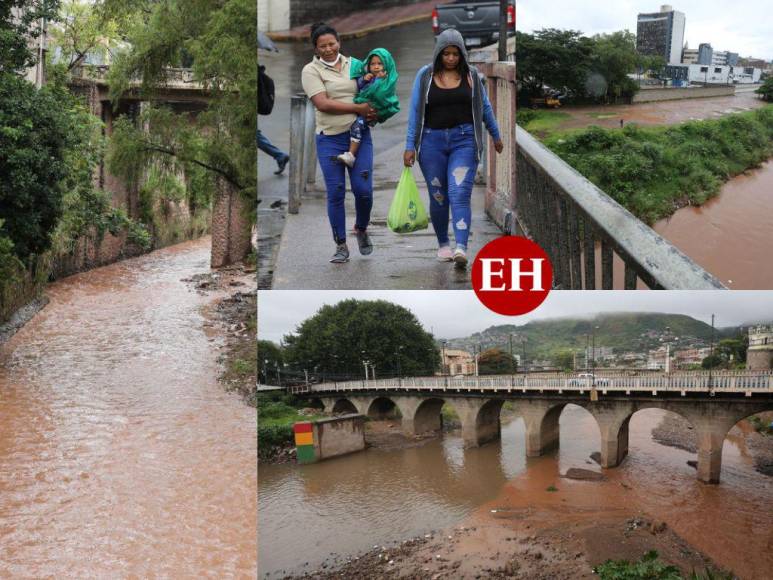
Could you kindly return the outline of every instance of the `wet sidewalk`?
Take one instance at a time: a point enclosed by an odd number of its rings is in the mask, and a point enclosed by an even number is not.
[[[438,5],[449,3],[454,0],[431,0],[405,6],[399,6],[380,9],[374,9],[357,12],[344,16],[327,19],[326,22],[334,28],[342,39],[357,38],[363,35],[401,25],[430,19],[433,8]],[[309,23],[284,31],[276,31],[267,33],[269,37],[276,41],[306,41],[309,37]]]
[[[330,264],[329,260],[335,250],[327,215],[324,191],[314,197],[304,197],[299,214],[287,216],[273,274],[272,289],[440,289],[461,290],[471,288],[469,269],[461,271],[454,268],[452,263],[436,261],[437,242],[431,224],[427,230],[403,235],[394,234],[386,225],[386,218],[403,164],[402,157],[404,147],[401,143],[378,155],[374,161],[374,203],[369,231],[374,245],[374,252],[369,256],[360,256],[354,235],[347,236],[351,257],[347,264]],[[484,210],[484,198],[485,186],[475,186],[472,198],[473,217],[468,255],[473,258],[482,246],[502,234],[497,226],[486,217]],[[417,164],[412,170],[426,208],[428,203],[425,183]],[[354,198],[347,188],[347,228],[351,233],[354,217]],[[322,178],[318,176],[317,189],[323,186]]]

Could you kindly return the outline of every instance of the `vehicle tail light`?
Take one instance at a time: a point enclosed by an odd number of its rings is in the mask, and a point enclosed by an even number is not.
[[[509,5],[507,8],[507,28],[515,30],[515,6]]]
[[[437,9],[433,9],[432,14],[432,25],[433,31],[436,35],[439,31],[438,13]]]

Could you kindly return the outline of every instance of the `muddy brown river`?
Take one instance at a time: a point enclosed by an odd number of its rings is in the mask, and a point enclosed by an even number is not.
[[[773,229],[773,161],[768,161],[760,168],[735,177],[725,184],[718,195],[699,207],[686,207],[679,210],[669,218],[655,223],[653,229],[718,278],[729,288],[742,289],[773,289],[773,261],[770,256],[770,240]]]
[[[572,497],[589,519],[601,513],[647,513],[667,522],[671,528],[718,563],[745,578],[763,578],[773,564],[771,550],[773,539],[773,479],[755,471],[742,438],[728,436],[723,449],[722,484],[715,486],[700,483],[688,462],[696,455],[653,442],[650,430],[658,425],[665,412],[653,409],[636,413],[630,423],[630,455],[619,468],[604,471],[608,481],[594,483],[557,479],[571,467],[602,471],[598,465],[589,463],[589,455],[600,448],[600,435],[591,414],[577,406],[567,406],[560,419],[560,448],[551,454],[533,459],[525,457],[524,425],[520,418],[503,422],[502,440],[479,448],[464,450],[460,437],[450,433],[421,447],[390,451],[376,449],[304,467],[292,465],[261,465],[259,477],[259,577],[268,578],[318,569],[329,556],[352,557],[377,545],[387,545],[464,521],[479,521],[487,516],[492,501],[514,505],[534,505],[548,485],[560,485],[564,497]]]
[[[209,270],[209,238],[200,239],[59,281],[49,287],[50,304],[0,349],[0,577],[256,577],[256,520],[256,412],[218,384],[217,346],[220,340],[206,330],[204,312],[218,294],[198,295],[182,279]]]

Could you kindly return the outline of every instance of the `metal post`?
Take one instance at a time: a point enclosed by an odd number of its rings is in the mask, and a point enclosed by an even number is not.
[[[290,130],[290,148],[288,206],[288,213],[297,214],[301,204],[301,199],[304,188],[304,176],[303,172],[305,139],[304,133],[305,125],[305,111],[307,100],[305,95],[293,95],[291,99]]]
[[[498,61],[507,61],[507,7],[509,0],[499,0],[499,31],[498,54]]]
[[[304,161],[304,172],[305,178],[304,191],[307,189],[309,184],[314,184],[316,180],[316,170],[317,158],[316,151],[315,108],[313,104],[307,100],[305,111],[305,125],[304,132],[305,138]]]

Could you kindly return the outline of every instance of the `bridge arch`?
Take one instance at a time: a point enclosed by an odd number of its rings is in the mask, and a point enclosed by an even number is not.
[[[337,414],[343,414],[358,413],[360,412],[356,405],[352,401],[347,398],[341,398],[334,401],[332,406],[331,411],[334,415]]]
[[[307,406],[310,408],[318,409],[324,412],[325,408],[325,403],[321,398],[317,397],[313,397],[307,401]]]
[[[402,418],[402,413],[397,403],[389,397],[380,396],[373,399],[367,406],[367,416],[374,419],[397,419]]]

